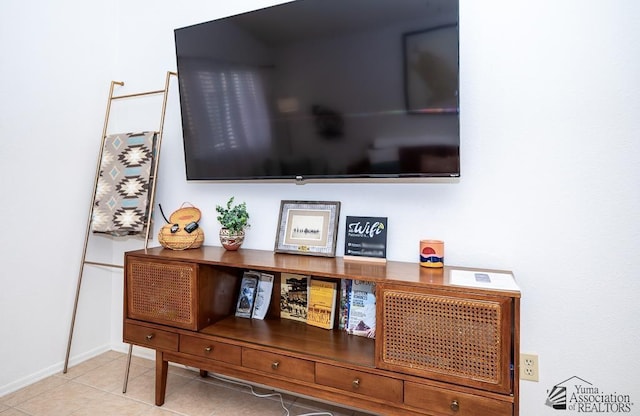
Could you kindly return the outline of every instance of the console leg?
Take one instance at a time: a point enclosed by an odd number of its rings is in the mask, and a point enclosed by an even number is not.
[[[208,375],[208,371],[206,370],[200,370],[199,372],[201,377],[204,378],[206,378]]]
[[[133,344],[130,344],[129,346],[126,365],[125,373],[124,377],[122,393],[125,394],[127,390],[128,381],[131,363],[132,356],[132,352]]]
[[[163,406],[165,399],[166,389],[168,369],[168,361],[163,360],[163,353],[160,351],[156,351],[156,364],[155,397],[155,404],[158,406]]]

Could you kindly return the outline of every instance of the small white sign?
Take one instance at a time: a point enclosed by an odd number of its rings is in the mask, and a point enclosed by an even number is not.
[[[509,273],[501,273],[481,271],[465,270],[451,270],[450,275],[450,284],[454,285],[484,288],[498,290],[520,291],[520,289],[516,283],[513,274]]]

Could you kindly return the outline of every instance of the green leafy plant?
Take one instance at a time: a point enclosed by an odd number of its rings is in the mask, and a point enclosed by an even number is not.
[[[234,197],[231,197],[225,206],[216,205],[216,210],[218,214],[217,219],[223,227],[228,229],[233,232],[243,231],[247,227],[249,227],[248,221],[249,219],[249,214],[247,211],[245,202],[233,206]]]

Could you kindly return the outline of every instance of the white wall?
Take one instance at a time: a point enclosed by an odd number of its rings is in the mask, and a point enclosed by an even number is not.
[[[51,2],[26,0],[0,2],[0,141],[0,214],[5,230],[0,242],[0,358],[0,395],[34,379],[62,368],[85,226],[109,81],[115,63],[116,31],[114,3],[91,4],[74,0]],[[74,353],[79,358],[110,346],[110,335],[104,331],[109,326],[110,301],[111,277],[107,274],[88,281],[84,287],[85,297],[81,303],[82,316],[77,325],[84,329],[78,335]]]
[[[280,199],[341,200],[344,215],[389,216],[389,259],[415,262],[418,240],[426,237],[445,239],[448,264],[513,270],[522,289],[521,351],[540,354],[540,383],[521,382],[521,415],[526,416],[558,414],[544,403],[550,387],[576,375],[607,393],[629,394],[634,402],[640,401],[640,363],[632,357],[640,340],[639,261],[635,252],[640,245],[640,169],[639,116],[640,33],[634,27],[640,16],[640,4],[633,0],[529,0],[517,2],[461,0],[461,83],[462,180],[453,184],[235,184],[185,183],[177,91],[173,86],[165,126],[157,201],[171,211],[187,200],[202,209],[207,244],[218,245],[214,207],[232,195],[248,204],[253,221],[244,247],[272,250]],[[123,92],[162,88],[166,71],[175,69],[172,29],[276,2],[263,0],[216,3],[197,0],[181,6],[165,1],[117,2],[118,37],[113,41],[101,18],[110,8],[98,11],[77,7],[54,15],[61,20],[83,16],[83,36],[65,48],[68,25],[44,26],[31,21],[36,15],[27,2],[2,7],[2,30],[17,30],[27,24],[26,46],[12,46],[2,34],[2,49],[21,64],[10,71],[3,60],[2,93],[0,104],[2,211],[8,237],[0,242],[3,264],[1,297],[0,394],[37,375],[61,367],[90,190],[99,134],[109,80],[118,78],[126,82]],[[121,274],[113,273],[110,290],[102,291],[105,279],[91,271],[84,295],[96,303],[83,312],[84,320],[110,325],[79,325],[74,355],[80,358],[107,345],[121,349]],[[108,50],[114,41],[118,57],[105,53],[71,54],[83,50],[86,41]],[[133,243],[108,242],[115,260],[121,260],[123,250]],[[46,35],[54,48],[28,55]],[[6,19],[5,8],[24,15]],[[51,342],[44,354],[41,347],[43,335]],[[344,237],[341,231],[338,243],[340,255]],[[56,139],[65,140],[65,147],[57,146]],[[15,224],[27,218],[21,230]]]

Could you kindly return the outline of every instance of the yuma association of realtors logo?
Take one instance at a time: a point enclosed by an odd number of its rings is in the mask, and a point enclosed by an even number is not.
[[[629,394],[609,393],[605,392],[591,383],[577,376],[574,376],[555,385],[552,389],[548,390],[546,405],[558,410],[565,410],[574,411],[580,413],[629,413],[634,405]]]

